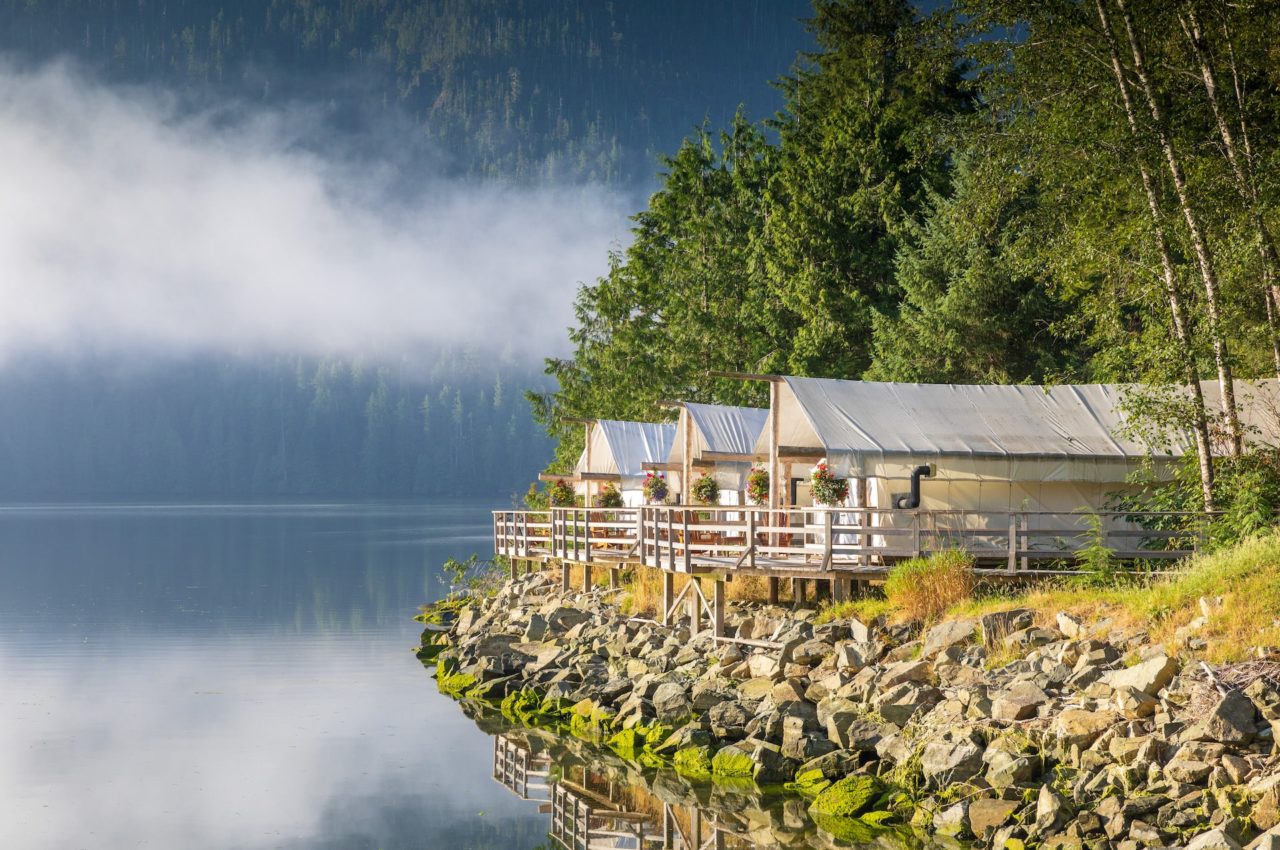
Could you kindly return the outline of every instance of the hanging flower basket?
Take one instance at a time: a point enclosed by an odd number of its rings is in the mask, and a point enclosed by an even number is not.
[[[552,507],[574,507],[576,500],[576,494],[573,487],[563,479],[556,479],[548,488],[547,492],[550,503]]]
[[[753,505],[763,505],[767,503],[770,493],[770,477],[767,470],[759,467],[753,467],[747,475],[746,497]]]
[[[647,472],[642,488],[643,493],[647,502],[657,504],[664,503],[670,491],[664,473]]]
[[[720,486],[712,474],[704,474],[692,482],[690,493],[696,502],[703,505],[714,505],[719,503]]]
[[[821,462],[811,470],[811,492],[815,503],[828,506],[835,506],[844,502],[849,494],[849,482],[845,479],[836,477],[830,470],[826,462]]]
[[[600,490],[595,499],[595,503],[597,507],[608,508],[619,508],[623,507],[623,498],[621,493],[617,486],[612,483],[608,483]]]

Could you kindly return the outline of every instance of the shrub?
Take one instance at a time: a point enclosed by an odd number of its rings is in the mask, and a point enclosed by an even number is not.
[[[646,501],[650,503],[661,503],[665,501],[669,493],[669,487],[664,473],[647,472],[642,488]]]
[[[972,557],[960,551],[949,550],[902,562],[891,569],[886,579],[884,591],[892,607],[907,619],[925,621],[937,619],[951,607],[970,598],[975,587],[974,564]]]
[[[763,505],[768,501],[770,492],[770,476],[768,471],[759,467],[753,467],[748,474],[746,492],[747,499],[754,505]]]
[[[608,508],[619,508],[623,507],[623,498],[621,493],[617,486],[612,483],[607,483],[597,495],[595,502],[597,507]]]
[[[834,506],[842,503],[847,499],[849,492],[849,484],[847,479],[837,478],[830,470],[827,464],[823,462],[812,468],[811,475],[811,490],[814,501],[824,505]]]
[[[572,486],[563,479],[556,479],[547,489],[548,498],[552,507],[571,507],[575,505],[576,499],[576,494]]]
[[[719,485],[712,474],[704,474],[693,482],[690,491],[694,500],[700,504],[707,505],[718,504],[720,491]]]

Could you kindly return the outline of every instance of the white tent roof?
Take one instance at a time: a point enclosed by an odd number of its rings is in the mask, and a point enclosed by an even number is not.
[[[597,419],[591,431],[590,468],[586,467],[587,451],[583,452],[576,468],[577,472],[616,474],[620,476],[620,487],[627,489],[640,486],[646,473],[641,464],[665,462],[674,441],[676,425],[666,423],[648,423]]]
[[[1120,481],[1135,463],[1148,455],[1148,446],[1136,438],[1120,436],[1125,419],[1120,409],[1121,385],[1062,385],[1050,387],[1018,385],[941,385],[868,382],[786,377],[780,390],[779,445],[823,449],[837,475],[901,477],[917,463],[939,462],[939,477],[1058,481]],[[1260,427],[1280,405],[1275,381],[1237,384],[1244,420]],[[1205,382],[1206,403],[1216,410],[1218,394],[1216,382]],[[1187,446],[1180,442],[1162,456],[1179,455]],[[760,435],[756,449],[768,448],[768,434]]]
[[[757,441],[763,431],[770,411],[765,409],[693,403],[686,403],[682,406],[686,414],[681,424],[691,423],[693,427],[691,438],[693,459],[697,459],[709,452],[723,454],[747,455],[755,453]],[[682,463],[684,459],[684,447],[683,434],[679,433],[668,458],[671,463]]]

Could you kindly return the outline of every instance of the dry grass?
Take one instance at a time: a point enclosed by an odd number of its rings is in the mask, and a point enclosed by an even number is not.
[[[1117,627],[1147,627],[1154,639],[1171,644],[1177,630],[1201,614],[1199,598],[1223,597],[1222,605],[1213,612],[1200,634],[1209,644],[1204,656],[1215,664],[1247,659],[1254,647],[1280,646],[1280,544],[1280,533],[1274,531],[1225,550],[1193,559],[1175,573],[1098,588],[1061,583],[1039,587],[1014,596],[995,596],[953,607],[950,615],[969,616],[1017,606],[1034,609],[1042,623],[1051,623],[1058,611],[1070,612],[1086,622],[1108,619]]]
[[[884,590],[888,604],[897,616],[908,620],[925,622],[937,620],[954,607],[972,598],[976,583],[972,557],[957,551],[943,551],[929,556],[905,561],[893,567],[887,575]]]

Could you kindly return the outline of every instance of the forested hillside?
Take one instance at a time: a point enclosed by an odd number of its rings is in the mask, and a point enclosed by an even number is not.
[[[539,377],[522,367],[487,356],[444,351],[425,363],[366,365],[340,360],[275,359],[267,362],[204,358],[164,367],[85,361],[72,365],[46,362],[0,372],[0,498],[353,496],[396,497],[487,496],[523,492],[551,452],[548,439],[532,422],[520,390]]]
[[[1150,0],[964,0],[924,17],[908,2],[819,0],[812,28],[819,48],[784,83],[786,106],[770,130],[741,120],[689,140],[668,158],[664,183],[635,220],[633,244],[613,257],[610,272],[578,294],[572,357],[548,361],[558,389],[534,398],[541,418],[561,439],[558,464],[570,464],[581,438],[565,418],[593,415],[626,418],[662,417],[661,399],[764,403],[763,385],[710,377],[715,370],[930,382],[1014,382],[1107,381],[1137,384],[1128,401],[1140,427],[1194,435],[1197,449],[1179,505],[1207,508],[1277,493],[1277,457],[1249,457],[1232,399],[1212,410],[1199,401],[1196,380],[1275,377],[1280,368],[1276,290],[1280,269],[1274,234],[1280,222],[1280,63],[1276,51],[1280,9],[1273,4],[1187,0],[1174,5]],[[1167,391],[1178,384],[1192,389],[1184,397]]]
[[[264,104],[299,102],[329,108],[335,127],[366,138],[406,124],[414,131],[399,147],[418,148],[452,173],[524,181],[600,181],[628,186],[652,177],[658,152],[668,150],[703,120],[724,121],[742,104],[757,119],[771,114],[781,102],[768,83],[786,71],[807,39],[800,21],[811,13],[807,0],[689,0],[638,3],[597,0],[214,0],[159,0],[0,0],[0,49],[39,59],[68,54],[114,80],[177,86],[203,100],[213,91]]]

